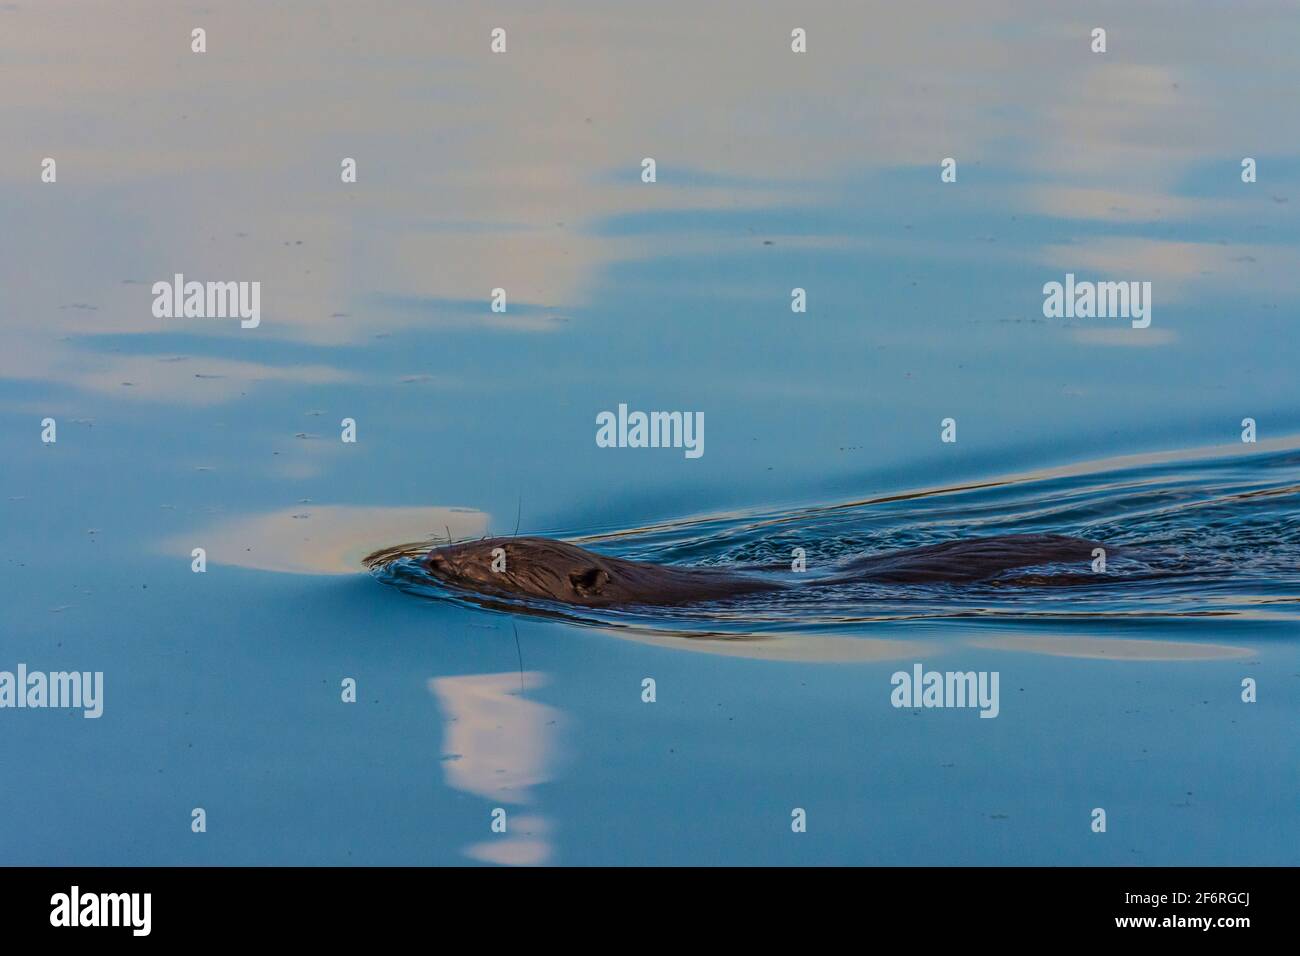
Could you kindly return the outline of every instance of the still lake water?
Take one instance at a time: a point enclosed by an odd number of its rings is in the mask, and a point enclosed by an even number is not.
[[[0,433],[3,437],[0,669],[104,671],[104,712],[0,710],[0,863],[860,863],[1293,864],[1300,861],[1300,405],[1297,401],[1300,138],[1295,101],[1300,20],[1291,4],[1099,4],[1084,20],[1071,4],[768,5],[454,4],[100,4],[17,2],[0,6]],[[494,611],[448,600],[396,566],[368,574],[363,556],[404,542],[515,531],[570,537],[610,554],[717,566],[777,559],[802,545],[812,561],[984,532],[1057,531],[1145,547],[1084,588],[865,589],[806,599],[569,619]],[[705,412],[705,454],[595,447],[595,414],[618,406]],[[1065,276],[1152,282],[1152,324],[1042,317],[1042,285]],[[893,708],[890,676],[914,666],[1001,674],[1001,713]],[[154,318],[150,285],[172,277],[262,282],[262,321]],[[508,53],[488,53],[494,26],[508,28]],[[1095,25],[1108,28],[1108,53],[1088,51]],[[809,53],[790,53],[792,27],[808,30]],[[942,158],[957,158],[958,182],[939,183]],[[190,573],[192,548],[207,548],[208,572]],[[339,182],[342,158],[357,159],[357,183]],[[488,310],[493,288],[508,289],[508,312]],[[207,29],[207,53],[189,52],[194,26]],[[807,313],[790,312],[792,288],[808,290]],[[958,442],[939,441],[943,418],[958,420]],[[642,158],[657,159],[657,183],[640,182]],[[1259,182],[1240,181],[1244,156],[1258,161]],[[358,442],[339,441],[341,419],[356,419]],[[57,182],[40,182],[42,158],[57,159]],[[807,810],[807,833],[791,833],[791,809]],[[1245,417],[1258,422],[1259,443],[1240,442]],[[43,418],[57,419],[57,443],[40,441]],[[1107,833],[1090,832],[1094,807],[1106,808]],[[508,811],[508,833],[489,830],[496,807]],[[194,807],[206,809],[207,833],[190,832]],[[340,702],[345,677],[357,680],[357,703]]]

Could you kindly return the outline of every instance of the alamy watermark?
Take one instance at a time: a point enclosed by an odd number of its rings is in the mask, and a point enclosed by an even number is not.
[[[154,299],[151,313],[158,318],[216,318],[239,317],[241,328],[256,328],[260,323],[260,281],[186,282],[182,273],[176,273],[172,282],[162,281],[155,282],[151,289]]]
[[[656,411],[648,413],[639,411],[629,412],[627,404],[619,403],[617,413],[603,410],[596,415],[596,445],[602,448],[684,448],[686,458],[700,458],[704,452],[704,412]]]
[[[148,936],[151,931],[151,893],[82,893],[78,885],[72,885],[69,893],[56,893],[51,898],[50,925],[56,927],[130,927],[134,936]]]
[[[895,672],[890,678],[894,689],[891,693],[891,703],[896,708],[980,708],[980,718],[996,718],[1000,712],[999,693],[1000,672],[954,672],[924,671],[921,663],[916,663],[911,673],[904,671]]]
[[[1151,281],[1106,281],[1102,282],[1076,281],[1074,273],[1067,273],[1064,282],[1050,281],[1043,286],[1044,301],[1042,314],[1048,318],[1119,318],[1130,319],[1133,328],[1144,329],[1151,325]]]
[[[103,672],[29,672],[25,663],[18,663],[16,672],[0,671],[0,708],[83,708],[83,718],[98,719],[103,713]]]

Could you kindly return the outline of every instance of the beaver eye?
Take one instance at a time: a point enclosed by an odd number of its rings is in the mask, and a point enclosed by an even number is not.
[[[447,573],[450,567],[450,563],[443,555],[431,554],[427,560],[428,567],[433,571],[440,573]]]

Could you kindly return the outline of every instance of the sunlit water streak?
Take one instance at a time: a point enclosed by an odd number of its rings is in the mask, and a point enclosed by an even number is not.
[[[999,622],[1049,621],[1055,627],[1113,619],[1154,621],[1199,618],[1294,620],[1300,616],[1300,449],[1280,442],[1275,450],[1154,456],[1044,472],[840,504],[689,519],[656,526],[594,533],[575,530],[555,534],[610,555],[665,564],[735,568],[788,568],[795,547],[805,550],[810,573],[852,556],[926,545],[955,538],[1032,532],[1069,534],[1104,541],[1109,552],[1103,573],[1080,566],[1019,569],[974,585],[869,583],[801,587],[747,595],[730,600],[664,608],[579,609],[545,602],[488,598],[452,589],[424,572],[419,559],[431,542],[400,546],[375,557],[371,572],[380,580],[418,596],[524,613],[553,615],[585,623],[696,632],[801,630],[919,619],[975,619]]]

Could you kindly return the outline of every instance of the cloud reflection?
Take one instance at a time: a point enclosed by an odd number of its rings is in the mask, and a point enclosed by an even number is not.
[[[298,507],[261,515],[229,519],[206,529],[169,539],[160,546],[163,551],[188,556],[193,548],[204,547],[210,563],[286,573],[311,574],[355,574],[364,572],[363,558],[378,549],[391,546],[395,540],[409,541],[422,536],[435,539],[449,532],[455,538],[480,536],[487,530],[488,514],[470,509],[435,507],[389,507],[304,504]]]
[[[429,688],[437,699],[444,718],[443,771],[448,786],[484,799],[491,804],[501,803],[517,807],[533,805],[535,797],[531,789],[551,779],[559,753],[564,714],[556,709],[521,696],[546,684],[545,675],[537,672],[509,672],[465,675],[430,679]],[[475,860],[510,865],[537,865],[549,862],[554,851],[549,838],[550,822],[540,814],[507,812],[507,831],[463,848],[465,855]],[[485,809],[484,828],[489,818]]]

